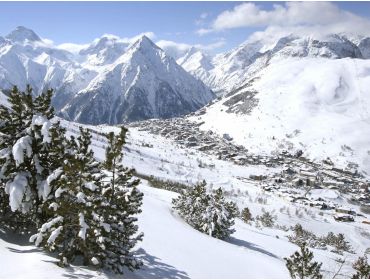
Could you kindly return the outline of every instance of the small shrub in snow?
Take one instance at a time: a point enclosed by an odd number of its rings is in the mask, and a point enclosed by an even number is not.
[[[300,246],[304,243],[305,243],[310,247],[314,248],[318,247],[320,242],[318,241],[318,237],[313,233],[304,229],[303,228],[300,224],[296,224],[292,229],[293,230],[293,234],[288,236],[288,240],[293,243],[299,246]]]
[[[352,252],[352,248],[348,241],[346,241],[344,235],[340,233],[337,235],[336,236],[333,232],[329,232],[327,236],[322,238],[322,241],[326,244],[330,246],[334,247],[333,253],[334,252],[339,254],[343,254],[344,250],[346,252]]]
[[[277,216],[269,212],[264,209],[262,209],[262,215],[260,215],[256,216],[256,220],[264,227],[273,227],[277,219]]]
[[[184,190],[188,188],[190,184],[184,184],[177,182],[174,181],[161,179],[151,175],[151,176],[146,175],[137,173],[138,172],[134,171],[134,175],[139,178],[147,180],[149,182],[150,186],[155,188],[167,190],[174,192],[180,193]]]
[[[264,197],[258,196],[260,197],[257,197],[255,201],[260,204],[266,205],[267,203],[267,199]]]
[[[327,249],[326,245],[334,247],[333,253],[334,252],[342,255],[344,251],[352,253],[352,249],[348,241],[346,241],[344,235],[342,234],[335,235],[333,232],[329,232],[327,236],[323,237],[318,237],[313,233],[302,228],[301,224],[296,224],[292,229],[294,234],[289,235],[288,238],[289,241],[299,246],[304,243],[305,243],[310,247],[314,248]]]
[[[220,239],[224,239],[230,236],[235,231],[232,227],[234,224],[234,219],[238,214],[237,205],[233,202],[226,202],[222,189],[220,188],[213,192],[207,193],[205,180],[203,182],[193,187],[181,192],[180,196],[172,200],[173,207],[186,222],[196,229],[209,235]]]
[[[354,263],[352,267],[354,268],[356,272],[352,277],[352,279],[370,279],[370,265],[367,261],[367,257],[365,254],[363,257],[359,257]]]
[[[292,255],[288,258],[284,258],[286,262],[286,266],[289,271],[291,278],[296,279],[320,279],[323,277],[320,271],[322,264],[313,261],[313,253],[306,248],[306,244],[302,243],[300,246],[300,251],[297,251]]]
[[[241,218],[244,222],[249,223],[253,220],[252,215],[248,207],[244,208],[241,212]]]

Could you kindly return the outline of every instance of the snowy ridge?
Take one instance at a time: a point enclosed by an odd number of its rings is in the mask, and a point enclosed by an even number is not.
[[[16,85],[22,90],[30,83],[36,95],[49,88],[53,88],[55,92],[53,103],[59,113],[64,117],[81,122],[94,123],[107,123],[114,124],[126,121],[154,118],[165,118],[182,115],[196,110],[208,103],[215,95],[200,81],[196,79],[179,66],[148,38],[144,36],[131,45],[119,40],[114,36],[105,35],[101,38],[96,40],[76,54],[52,46],[44,41],[31,30],[24,27],[19,27],[4,38],[0,36],[0,89],[6,91]]]
[[[341,34],[333,34],[320,37],[308,36],[299,36],[294,34],[281,38],[273,43],[260,40],[249,40],[229,52],[217,55],[208,61],[205,68],[201,62],[202,56],[198,54],[190,56],[188,54],[178,60],[179,64],[185,69],[200,79],[213,90],[220,93],[228,93],[243,84],[256,73],[268,65],[272,59],[284,59],[294,57],[322,57],[331,59],[350,58],[369,58],[369,38],[352,36]]]

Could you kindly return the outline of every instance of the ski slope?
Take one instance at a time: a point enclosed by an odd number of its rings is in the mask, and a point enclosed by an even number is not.
[[[288,232],[274,228],[258,228],[236,219],[235,232],[229,240],[222,241],[196,231],[183,221],[171,208],[171,201],[177,194],[173,192],[153,188],[147,181],[143,180],[139,188],[144,194],[143,211],[138,218],[139,231],[144,232],[144,239],[136,247],[137,253],[144,262],[144,266],[139,270],[133,272],[127,271],[123,277],[128,278],[285,278],[289,277],[283,258],[290,255],[299,248],[287,240]],[[351,263],[370,246],[369,238],[364,235],[369,226],[358,221],[351,223],[339,223],[334,220],[329,212],[319,216],[320,210],[311,208],[305,212],[304,207],[294,204],[274,195],[264,193],[259,186],[245,180],[250,174],[266,174],[279,171],[279,169],[269,169],[264,166],[238,166],[228,162],[222,161],[191,148],[181,149],[171,140],[131,128],[128,135],[128,143],[125,148],[123,161],[126,166],[135,168],[140,174],[151,175],[164,179],[190,184],[206,179],[211,187],[222,187],[226,190],[240,194],[228,197],[237,203],[239,207],[249,207],[253,217],[261,213],[263,208],[275,212],[279,225],[289,227],[299,222],[307,229],[319,235],[325,235],[330,231],[337,233],[344,233],[357,254],[345,253],[346,262],[342,270],[341,278],[352,274]],[[121,276],[93,270],[85,267],[74,266],[66,269],[56,266],[54,257],[29,244],[27,240],[17,239],[14,236],[0,232],[0,261],[1,267],[0,278],[116,278]],[[331,278],[340,265],[334,261],[340,256],[327,250],[312,249],[317,261],[323,262],[323,273],[325,277]],[[105,143],[103,136],[93,133],[92,147],[97,158],[103,160]],[[77,134],[79,125],[62,120],[62,125],[67,127],[67,135]],[[119,127],[103,126],[86,126],[97,132],[119,131]],[[346,203],[345,198],[336,196],[334,192],[312,193],[312,195],[324,195],[332,199]],[[206,164],[214,163],[214,167],[199,167],[199,160]],[[292,216],[281,210],[283,206],[289,208]],[[261,197],[267,201],[263,205],[256,200]],[[305,214],[301,216],[294,214],[297,210]],[[143,144],[154,145],[149,148]]]

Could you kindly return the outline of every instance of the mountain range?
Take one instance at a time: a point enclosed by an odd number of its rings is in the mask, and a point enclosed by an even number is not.
[[[257,40],[249,40],[228,52],[219,54],[213,57],[206,55],[200,50],[192,48],[185,55],[177,60],[180,65],[191,74],[200,79],[214,91],[221,95],[227,93],[237,88],[248,80],[257,72],[277,60],[294,57],[318,57],[331,59],[352,58],[366,59],[370,58],[370,38],[368,37],[340,34],[332,34],[324,36],[300,36],[291,34],[271,43],[266,43],[263,39]]]
[[[300,150],[309,158],[319,160],[330,158],[343,168],[358,168],[367,174],[370,167],[370,152],[367,135],[370,135],[370,75],[369,38],[334,34],[317,38],[311,36],[301,37],[292,35],[280,39],[271,45],[262,44],[262,41],[248,42],[227,53],[218,55],[205,61],[207,57],[194,50],[178,62],[191,73],[201,79],[220,96],[188,119],[198,122],[202,130],[215,132],[220,135],[225,135],[255,154],[278,154],[284,150],[294,154]]]
[[[84,123],[95,124],[106,123],[115,124],[152,118],[168,118],[184,115],[199,109],[215,97],[213,92],[200,81],[187,72],[172,58],[145,36],[140,37],[137,41],[131,44],[124,43],[111,36],[103,36],[76,54],[58,48],[46,43],[33,31],[24,27],[18,27],[5,37],[0,37],[0,88],[5,92],[16,85],[22,90],[30,83],[36,95],[48,88],[53,88],[55,92],[53,103],[59,115],[67,119]]]
[[[292,34],[268,43],[263,40],[249,40],[230,51],[213,56],[193,47],[177,61],[145,36],[132,43],[124,42],[117,37],[107,35],[95,40],[76,54],[48,44],[34,32],[24,27],[19,27],[4,37],[0,37],[0,88],[5,94],[15,84],[23,90],[28,82],[37,94],[50,87],[55,90],[53,102],[59,116],[69,120],[90,124],[117,124],[156,118],[170,118],[188,115],[190,120],[199,122],[202,129],[214,131],[222,135],[227,134],[236,142],[257,153],[272,153],[283,149],[291,151],[301,149],[311,158],[333,157],[338,163],[359,165],[363,171],[370,168],[370,153],[365,135],[370,135],[370,97],[368,93],[370,86],[370,38],[346,34],[332,34],[324,36],[300,36]]]

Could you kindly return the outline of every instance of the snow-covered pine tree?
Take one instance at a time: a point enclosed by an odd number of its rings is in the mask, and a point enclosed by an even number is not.
[[[190,225],[196,229],[203,232],[203,228],[202,227],[203,223],[202,219],[202,215],[205,211],[206,207],[208,204],[209,197],[207,194],[206,186],[206,182],[202,181],[193,187],[182,191],[179,196],[172,201],[173,209],[177,211],[182,218]]]
[[[236,204],[233,202],[227,202],[224,197],[223,192],[221,188],[217,189],[214,193],[207,193],[206,182],[204,181],[191,188],[185,190],[176,198],[172,200],[173,207],[188,224],[200,231],[220,239],[224,239],[230,236],[235,231],[231,228],[234,224],[234,219],[238,214],[238,210]]]
[[[96,239],[96,231],[100,228],[100,224],[97,226],[95,214],[101,206],[102,201],[100,184],[102,176],[99,163],[94,158],[93,152],[90,148],[91,140],[91,135],[87,130],[80,128],[80,135],[77,140],[73,137],[69,140],[62,139],[60,134],[56,131],[52,132],[52,136],[65,144],[64,151],[64,159],[62,167],[52,174],[54,180],[50,180],[49,188],[50,192],[44,204],[44,209],[47,213],[48,219],[39,229],[37,234],[33,235],[29,240],[38,246],[42,246],[51,251],[55,251],[59,253],[60,265],[65,265],[74,261],[77,256],[83,257],[84,264],[93,264],[99,246]],[[60,154],[59,146],[53,149],[55,155]]]
[[[318,263],[313,261],[313,253],[307,249],[305,242],[300,245],[300,251],[301,252],[297,251],[292,255],[288,258],[283,258],[286,262],[287,269],[288,269],[291,277],[295,279],[320,279],[323,277],[320,271],[322,263]]]
[[[359,257],[353,265],[353,267],[356,271],[356,272],[352,277],[352,279],[370,279],[370,265],[367,261],[367,257],[365,254],[363,257]]]
[[[6,198],[1,202],[2,220],[5,216],[10,224],[18,224],[21,220],[25,229],[33,226],[43,222],[43,214],[40,210],[42,205],[42,200],[40,196],[40,189],[46,179],[52,171],[46,168],[49,159],[47,155],[50,142],[49,130],[52,125],[50,120],[53,116],[53,110],[50,104],[51,102],[52,90],[48,91],[35,98],[33,97],[31,87],[27,86],[26,92],[20,92],[17,87],[14,87],[9,96],[8,100],[11,105],[11,108],[0,106],[0,135],[2,136],[0,142],[0,158],[1,163],[0,180],[0,188],[1,196]],[[17,215],[10,213],[8,208],[13,212],[18,211]],[[5,204],[5,200],[9,204],[9,208]]]
[[[202,217],[205,212],[208,202],[210,198],[207,193],[206,186],[206,181],[202,181],[193,187],[182,191],[178,197],[172,200],[173,209],[177,211],[180,216],[190,225],[196,229],[203,232],[203,221]]]
[[[94,261],[101,266],[111,270],[117,273],[123,273],[124,266],[132,270],[140,267],[141,263],[135,256],[132,251],[137,242],[142,240],[144,233],[138,233],[137,216],[141,211],[142,199],[143,195],[138,189],[139,180],[133,178],[133,170],[123,167],[122,163],[123,155],[123,147],[126,142],[126,137],[127,129],[122,127],[118,136],[112,132],[106,135],[108,142],[106,153],[106,159],[103,165],[108,172],[107,178],[108,180],[103,187],[103,193],[105,202],[102,206],[96,213],[96,217],[103,226],[99,233],[99,238],[101,248],[100,252]]]
[[[238,214],[238,209],[235,203],[226,201],[221,188],[218,188],[215,192],[210,195],[209,196],[208,204],[205,210],[202,214],[202,230],[212,236],[220,239],[224,239],[230,236],[230,235],[236,231],[232,227],[235,223],[234,219]]]

